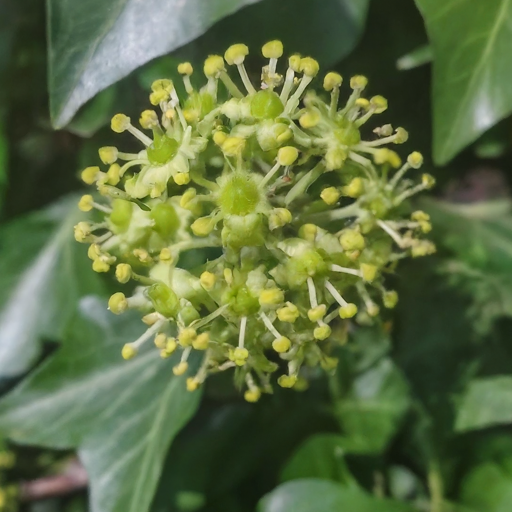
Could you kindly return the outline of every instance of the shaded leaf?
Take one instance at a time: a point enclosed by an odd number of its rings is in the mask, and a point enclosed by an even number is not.
[[[103,301],[89,297],[81,302],[81,313],[71,325],[68,333],[69,339],[51,360],[44,364],[3,400],[0,406],[0,429],[14,442],[58,448],[76,448],[90,478],[90,506],[92,512],[144,512],[148,510],[157,484],[168,447],[174,437],[196,410],[200,394],[186,392],[185,377],[173,377],[172,369],[176,358],[164,361],[157,352],[149,347],[130,362],[123,361],[119,352],[124,343],[141,333],[141,322],[137,315],[117,317],[108,312]]]
[[[300,479],[282,484],[260,501],[257,512],[380,512],[410,512],[414,509],[407,504],[395,501],[375,498],[361,491],[347,489],[336,483],[318,479]]]
[[[61,340],[70,319],[75,313],[78,302],[82,296],[92,293],[101,294],[105,291],[99,275],[92,273],[85,249],[73,239],[73,225],[85,217],[76,206],[76,197],[69,197],[46,209],[15,220],[3,226],[0,231],[0,377],[14,377],[27,370],[39,353],[39,343],[40,339]]]
[[[512,36],[512,3],[508,0],[488,0],[484,2],[476,2],[472,0],[415,0],[425,19],[434,56],[434,79],[432,96],[434,100],[434,159],[439,164],[445,164],[466,146],[475,140],[484,132],[512,111],[512,90],[507,86],[512,75],[512,65],[509,58],[510,40]]]
[[[456,422],[456,430],[460,432],[482,428],[500,424],[507,424],[512,423],[512,377],[506,376],[498,376],[496,377],[484,378],[473,380],[469,385],[460,402]]]

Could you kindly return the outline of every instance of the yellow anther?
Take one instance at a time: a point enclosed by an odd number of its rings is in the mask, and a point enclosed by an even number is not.
[[[200,334],[192,341],[192,345],[194,349],[199,350],[206,350],[208,347],[210,339],[209,333],[205,332]]]
[[[316,236],[318,231],[318,227],[316,225],[307,223],[301,226],[299,230],[299,236],[304,239],[311,242],[315,241]]]
[[[284,49],[281,40],[274,40],[270,41],[263,45],[262,50],[262,55],[266,58],[271,58],[275,59],[280,58],[283,54]]]
[[[130,125],[130,119],[129,117],[125,115],[120,113],[113,116],[111,120],[111,130],[117,133],[121,133],[125,131]]]
[[[121,314],[127,310],[128,306],[128,302],[125,296],[122,292],[117,292],[112,295],[109,299],[108,304],[108,308],[112,313],[117,315]]]
[[[368,83],[368,79],[364,76],[360,75],[355,75],[357,76],[353,76],[350,80],[350,87],[355,90],[356,89],[362,90],[366,87]]]
[[[197,236],[202,236],[202,237],[206,236],[211,233],[214,228],[214,221],[209,217],[202,217],[197,219],[192,223],[191,228],[192,232]]]
[[[355,102],[355,104],[356,106],[365,110],[368,110],[370,107],[370,101],[365,98],[358,98]]]
[[[149,96],[150,103],[155,106],[159,105],[162,102],[168,100],[170,96],[169,93],[164,90],[160,90],[158,91],[152,92]]]
[[[310,129],[315,127],[320,122],[321,118],[320,114],[316,111],[306,111],[299,119],[299,123],[303,129]]]
[[[193,201],[195,198],[197,194],[197,192],[195,188],[188,188],[183,194],[180,199],[180,206],[183,208],[188,209],[193,205]]]
[[[352,318],[357,314],[358,310],[357,305],[353,303],[349,303],[344,306],[340,307],[339,311],[339,315],[341,319],[347,319]]]
[[[333,72],[328,72],[324,78],[323,85],[323,86],[326,91],[330,91],[341,86],[343,80],[341,75],[337,73]]]
[[[297,376],[293,375],[287,376],[289,375],[283,375],[278,378],[278,385],[284,388],[293,388],[297,381]]]
[[[173,177],[174,180],[177,185],[181,186],[190,183],[190,176],[188,172],[177,172]]]
[[[171,262],[173,261],[173,257],[172,252],[169,248],[162,248],[159,254],[159,260],[162,261],[167,262]]]
[[[284,336],[280,336],[282,337],[276,339],[272,342],[272,346],[275,351],[279,353],[283,353],[288,351],[291,347],[291,343],[290,339]]]
[[[316,322],[324,318],[325,314],[326,314],[327,308],[325,304],[322,304],[310,309],[307,314],[308,314],[308,317],[311,322]]]
[[[284,302],[284,293],[281,289],[275,288],[271,288],[273,289],[268,289],[264,290],[260,293],[259,300],[260,305],[276,305],[280,304]]]
[[[411,253],[412,257],[421,257],[426,256],[432,254],[436,252],[436,246],[431,242],[426,240],[422,240],[417,242],[411,249]]]
[[[237,348],[229,350],[229,359],[234,362],[238,366],[243,366],[246,362],[249,356],[249,353],[247,349],[241,347],[237,347]]]
[[[376,95],[378,96],[373,96],[370,100],[370,105],[373,110],[377,113],[381,113],[388,109],[388,103],[387,99],[380,95]]]
[[[94,204],[93,197],[90,195],[83,195],[80,200],[78,204],[78,207],[81,211],[86,212],[91,211],[93,208],[93,202]]]
[[[121,263],[116,266],[116,268],[115,275],[117,280],[121,283],[126,283],[131,279],[132,275],[132,269],[130,265],[125,263]]]
[[[424,160],[422,154],[419,152],[415,151],[410,154],[407,159],[408,164],[413,168],[416,169],[420,168],[422,165]]]
[[[181,375],[185,374],[188,369],[188,363],[186,362],[180,362],[179,364],[173,367],[173,374],[177,376],[181,376]]]
[[[362,178],[354,178],[348,185],[344,186],[341,190],[344,196],[352,197],[355,199],[363,195],[364,191],[364,182]]]
[[[323,190],[320,195],[321,199],[327,204],[332,205],[336,203],[340,197],[340,192],[334,187],[330,187],[323,189]]]
[[[182,75],[186,75],[188,76],[192,75],[193,71],[193,67],[190,62],[183,62],[185,63],[180,63],[177,68],[178,73]]]
[[[165,350],[168,355],[169,356],[173,354],[179,345],[174,337],[168,337],[166,342],[165,349]]]
[[[98,149],[99,156],[100,158],[103,163],[108,165],[113,163],[117,161],[118,155],[118,149],[115,147],[109,146],[105,146],[107,147],[102,147]]]
[[[429,221],[430,219],[430,215],[425,212],[421,210],[417,210],[411,214],[411,219],[414,221]]]
[[[392,309],[397,305],[398,301],[398,294],[396,291],[392,290],[393,291],[388,291],[384,293],[383,298],[383,303],[386,308],[391,309]]]
[[[419,221],[420,228],[423,233],[429,233],[432,229],[432,224],[428,221]]]
[[[332,331],[331,332],[331,328],[327,325],[323,325],[315,328],[313,334],[315,339],[320,340],[324,340],[330,336]]]
[[[406,142],[408,140],[409,136],[408,132],[407,132],[404,128],[400,127],[396,129],[394,143],[397,144],[402,144]]]
[[[372,282],[375,278],[377,274],[379,268],[375,265],[363,263],[361,263],[360,268],[363,279],[367,282]]]
[[[277,161],[280,165],[284,166],[288,166],[293,164],[297,160],[298,156],[298,149],[292,146],[286,146],[279,149],[277,157]]]
[[[244,395],[244,399],[248,402],[253,403],[257,402],[260,399],[261,395],[261,391],[257,388],[256,388],[249,390],[245,391]]]
[[[138,248],[133,250],[133,255],[142,263],[151,263],[153,260],[149,253],[146,249]]]
[[[228,285],[231,285],[233,282],[233,273],[231,269],[229,268],[225,268],[223,271],[223,275],[225,280]]]
[[[101,256],[101,249],[99,245],[97,244],[91,244],[89,248],[87,253],[89,258],[94,261],[95,260]]]
[[[372,303],[367,306],[367,311],[369,316],[371,317],[375,317],[379,314],[380,310],[379,306],[377,304],[373,303]]]
[[[282,227],[292,221],[292,214],[288,209],[284,208],[274,208],[268,217],[269,223],[269,229],[272,230]]]
[[[159,314],[155,312],[144,315],[142,318],[143,323],[149,326],[151,326],[155,324],[160,318]]]
[[[340,244],[345,251],[363,250],[365,247],[365,240],[362,234],[358,230],[348,228],[343,230],[339,238]]]
[[[110,269],[110,265],[106,262],[100,259],[97,259],[93,261],[92,266],[93,271],[97,272],[98,273],[105,273],[109,271]]]
[[[228,136],[222,144],[221,148],[225,155],[233,157],[239,155],[244,150],[246,143],[245,139],[238,137]]]
[[[431,175],[426,173],[422,175],[422,185],[427,188],[429,189],[433,187],[435,184],[435,178]]]
[[[159,121],[156,112],[152,110],[146,110],[141,113],[139,123],[143,129],[150,129],[154,127],[159,125]]]
[[[293,54],[289,59],[289,66],[293,71],[298,72],[300,71],[301,61],[302,60],[300,55],[298,54]]]
[[[225,61],[230,65],[236,64],[237,65],[244,63],[245,58],[249,53],[249,48],[244,44],[234,44],[227,49],[224,55]]]
[[[228,135],[224,132],[219,130],[215,132],[214,131],[213,138],[214,143],[218,145],[218,146],[222,146],[228,137]]]
[[[91,166],[84,169],[81,174],[81,178],[86,184],[91,185],[95,183],[98,176],[100,172],[100,168],[97,166]]]
[[[192,392],[198,389],[200,385],[200,383],[197,379],[193,377],[189,377],[186,381],[186,385],[187,391]]]
[[[76,241],[82,243],[88,241],[91,235],[91,227],[89,223],[83,221],[78,223],[78,224],[74,226],[74,237]]]
[[[197,333],[195,329],[191,327],[187,327],[180,331],[179,335],[178,336],[178,341],[181,346],[185,347],[190,346],[197,336]]]
[[[120,174],[121,168],[119,164],[115,163],[109,167],[109,168],[106,174],[107,182],[109,184],[113,186],[115,186],[119,183],[120,179]]]
[[[131,359],[137,355],[137,349],[132,345],[128,343],[124,345],[121,352],[123,359],[127,360]]]
[[[160,349],[165,349],[165,348],[167,344],[167,337],[164,333],[160,333],[155,336],[154,341],[155,346]]]
[[[310,57],[305,57],[300,60],[300,64],[299,71],[304,73],[305,76],[313,77],[317,75],[319,70],[319,66],[318,62],[314,59]]]
[[[198,121],[200,114],[198,110],[196,109],[186,109],[184,110],[183,111],[183,116],[188,123],[192,123]]]
[[[300,314],[298,308],[293,304],[288,301],[286,306],[277,310],[277,316],[279,320],[283,322],[292,323],[296,321]]]
[[[203,288],[208,291],[212,290],[215,285],[216,281],[216,275],[208,271],[206,271],[201,274],[200,278],[200,282]]]
[[[205,60],[204,67],[204,74],[208,77],[218,77],[221,71],[225,71],[224,60],[221,56],[217,55],[211,55]]]
[[[331,371],[337,368],[339,362],[338,358],[325,356],[320,362],[321,368],[325,371]]]
[[[151,89],[154,92],[163,90],[169,93],[174,89],[174,86],[172,80],[168,79],[158,79],[152,82]]]

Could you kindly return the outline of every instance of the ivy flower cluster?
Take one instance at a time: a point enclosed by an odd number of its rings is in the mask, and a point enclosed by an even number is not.
[[[363,97],[368,80],[362,75],[350,78],[348,100],[340,105],[343,77],[331,71],[323,77],[323,94],[308,89],[320,71],[316,60],[294,54],[282,68],[283,44],[273,40],[262,47],[265,64],[257,87],[243,64],[250,50],[243,44],[232,45],[223,56],[209,55],[204,64],[205,84],[198,88],[191,63],[180,63],[181,85],[165,79],[154,81],[149,99],[155,109],[142,111],[137,124],[124,114],[115,114],[110,125],[115,133],[129,132],[141,143],[141,151],[131,154],[110,146],[98,149],[102,165],[89,167],[82,172],[83,182],[96,186],[99,194],[83,196],[78,204],[82,211],[99,210],[98,223],[81,222],[75,226],[75,240],[90,244],[88,252],[94,272],[107,272],[112,268],[119,283],[137,282],[132,295],[117,292],[109,299],[109,309],[116,315],[133,308],[141,311],[148,330],[139,338],[124,345],[121,356],[131,360],[146,343],[154,343],[164,359],[179,351],[179,362],[172,368],[175,375],[189,373],[189,358],[194,350],[202,354],[198,370],[186,380],[190,392],[202,385],[209,374],[234,369],[235,380],[248,402],[256,402],[263,393],[271,393],[274,373],[280,387],[302,389],[308,366],[334,370],[338,361],[330,354],[339,337],[333,335],[352,321],[368,322],[378,315],[381,307],[394,308],[398,293],[385,287],[385,277],[401,258],[429,255],[436,247],[422,236],[431,229],[428,215],[421,211],[410,212],[407,199],[435,184],[430,174],[415,175],[424,159],[415,151],[404,160],[391,148],[407,141],[408,133],[387,123],[366,131],[367,124],[388,108],[384,96]],[[204,249],[212,258],[191,272],[188,262],[194,249]]]

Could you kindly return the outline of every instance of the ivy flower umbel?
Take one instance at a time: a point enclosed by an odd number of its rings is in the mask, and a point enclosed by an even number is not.
[[[422,164],[422,155],[414,151],[403,160],[392,148],[407,141],[408,133],[387,123],[368,132],[365,125],[388,108],[383,96],[363,97],[368,80],[361,75],[350,78],[348,100],[340,106],[341,76],[330,71],[322,80],[328,98],[307,89],[320,72],[316,60],[294,54],[282,67],[283,46],[279,40],[263,45],[262,54],[269,61],[262,69],[261,84],[253,84],[243,64],[250,49],[241,43],[229,47],[224,56],[212,55],[204,63],[205,85],[197,89],[191,78],[194,70],[189,62],[177,66],[187,94],[180,99],[171,79],[154,81],[149,99],[155,109],[142,112],[138,128],[122,113],[112,118],[112,130],[131,133],[143,146],[138,153],[126,153],[110,146],[98,150],[103,167],[87,167],[81,174],[86,184],[96,184],[101,200],[85,194],[78,205],[84,211],[99,210],[99,223],[80,222],[74,229],[77,241],[91,243],[88,253],[95,271],[106,272],[114,267],[119,283],[138,282],[133,294],[114,293],[108,306],[115,315],[134,308],[143,311],[147,332],[121,349],[124,359],[131,359],[151,339],[164,359],[178,351],[180,360],[172,369],[177,376],[187,373],[189,356],[194,350],[203,354],[198,371],[186,381],[190,392],[202,385],[209,374],[234,368],[236,382],[245,388],[245,399],[253,403],[272,388],[272,374],[279,373],[277,382],[281,387],[304,389],[303,367],[316,366],[333,371],[337,361],[328,354],[341,337],[332,334],[349,321],[371,322],[382,306],[393,309],[399,299],[395,291],[386,289],[383,278],[403,256],[424,256],[435,251],[433,243],[421,237],[431,229],[428,215],[420,211],[408,215],[407,199],[435,184],[430,174],[409,178]],[[217,248],[219,256],[193,272],[178,267],[191,249]]]

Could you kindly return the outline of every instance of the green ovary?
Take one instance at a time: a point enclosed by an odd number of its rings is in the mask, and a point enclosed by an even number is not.
[[[218,200],[219,206],[223,214],[244,216],[254,212],[260,200],[260,191],[257,185],[251,176],[247,174],[233,174],[224,184],[221,189]]]

